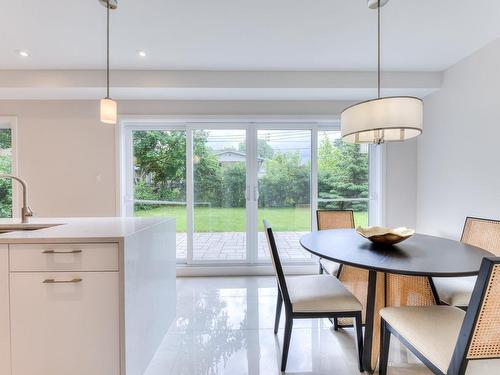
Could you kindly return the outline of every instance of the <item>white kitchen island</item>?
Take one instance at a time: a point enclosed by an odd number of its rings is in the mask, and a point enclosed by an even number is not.
[[[28,224],[20,224],[14,220],[0,220],[0,231],[11,231],[0,235],[0,375],[142,375],[176,315],[175,256],[175,220],[168,218],[90,218],[52,219],[35,218]]]

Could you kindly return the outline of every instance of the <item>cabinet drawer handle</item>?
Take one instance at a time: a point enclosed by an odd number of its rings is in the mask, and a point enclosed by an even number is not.
[[[71,280],[64,280],[46,279],[42,282],[44,283],[51,284],[68,283],[79,283],[83,281],[81,278],[75,278]]]
[[[78,250],[64,251],[46,250],[41,253],[46,254],[75,254],[82,253],[82,250]]]

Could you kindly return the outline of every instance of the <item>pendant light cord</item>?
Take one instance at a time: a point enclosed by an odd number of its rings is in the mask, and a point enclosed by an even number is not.
[[[377,73],[378,85],[377,89],[378,97],[379,99],[381,96],[381,13],[380,9],[381,7],[381,2],[382,1],[378,0],[377,14],[378,18],[378,41],[377,62],[378,69]]]
[[[110,58],[109,45],[109,38],[110,40],[109,33],[110,35],[109,28],[109,17],[110,9],[109,0],[107,0],[107,66],[106,70],[107,80],[107,94],[106,98],[109,98],[110,88],[110,81],[109,77],[110,73],[110,67],[109,69],[110,64],[109,62]]]

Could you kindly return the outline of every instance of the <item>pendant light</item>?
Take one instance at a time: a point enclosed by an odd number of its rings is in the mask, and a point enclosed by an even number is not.
[[[420,98],[409,96],[403,96],[381,97],[381,33],[380,10],[382,6],[386,4],[389,0],[368,0],[368,6],[372,9],[377,9],[378,19],[378,63],[377,78],[378,96],[374,99],[358,103],[345,109],[341,115],[341,135],[344,142],[349,143],[371,143],[380,144],[386,142],[404,141],[422,134],[423,120],[423,102]]]
[[[102,5],[106,7],[107,17],[106,43],[107,45],[106,69],[107,89],[107,93],[105,98],[100,100],[100,119],[102,123],[109,124],[113,124],[113,125],[117,123],[117,103],[110,98],[110,78],[109,80],[110,72],[110,62],[109,41],[110,37],[109,24],[109,19],[110,9],[117,9],[117,0],[98,0]]]

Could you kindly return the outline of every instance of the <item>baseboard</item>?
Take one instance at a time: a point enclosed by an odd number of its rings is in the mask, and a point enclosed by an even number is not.
[[[268,276],[275,275],[273,267],[270,265],[233,265],[221,266],[193,265],[184,265],[182,264],[177,266],[177,277],[191,277],[214,276]],[[284,270],[286,274],[300,275],[303,274],[318,274],[318,265],[314,264],[300,265],[292,265],[284,266]]]

